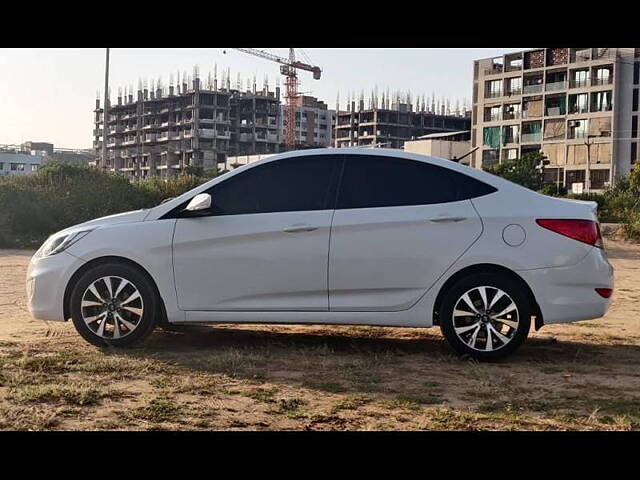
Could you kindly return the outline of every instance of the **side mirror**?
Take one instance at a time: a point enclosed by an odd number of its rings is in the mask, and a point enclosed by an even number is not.
[[[184,210],[188,211],[200,211],[208,209],[211,207],[211,196],[206,193],[201,193],[192,198],[192,199]]]

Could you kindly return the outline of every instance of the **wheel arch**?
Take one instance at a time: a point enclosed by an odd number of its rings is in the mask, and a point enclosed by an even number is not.
[[[439,325],[439,312],[442,300],[446,291],[459,280],[470,275],[480,273],[487,273],[500,274],[508,276],[518,283],[526,294],[529,299],[532,310],[535,317],[535,329],[539,330],[544,324],[541,310],[533,292],[525,280],[512,270],[506,267],[496,264],[484,263],[468,266],[452,274],[442,286],[439,291],[434,303],[433,314],[433,325]]]
[[[144,267],[138,263],[128,258],[117,256],[105,256],[95,258],[87,262],[78,268],[71,277],[65,288],[63,303],[63,310],[65,322],[71,317],[70,301],[71,293],[75,285],[81,276],[90,269],[102,264],[117,263],[128,265],[140,271],[150,282],[159,300],[161,314],[160,323],[167,321],[166,309],[164,304],[164,300],[161,295],[154,279]]]

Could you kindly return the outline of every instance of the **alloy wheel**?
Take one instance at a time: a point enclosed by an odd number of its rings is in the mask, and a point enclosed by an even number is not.
[[[117,339],[125,337],[132,333],[140,323],[144,312],[144,303],[139,290],[133,283],[124,278],[116,276],[104,276],[92,282],[84,292],[81,302],[81,315],[88,328],[96,335],[105,339]]]
[[[452,318],[454,330],[459,339],[470,348],[480,351],[495,351],[501,349],[513,339],[519,326],[519,312],[516,304],[506,292],[498,288],[490,286],[478,286],[469,290],[458,299],[453,310]]]

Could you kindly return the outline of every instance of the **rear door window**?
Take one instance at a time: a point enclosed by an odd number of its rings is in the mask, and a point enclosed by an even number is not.
[[[457,201],[490,193],[496,189],[463,174],[439,166],[413,160],[382,156],[368,155],[346,155],[340,189],[336,208],[341,209],[386,207],[435,204]]]

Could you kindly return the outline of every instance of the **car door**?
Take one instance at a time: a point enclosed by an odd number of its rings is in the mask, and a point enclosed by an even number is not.
[[[310,155],[277,160],[254,167],[208,189],[213,201],[210,210],[205,216],[177,218],[173,244],[174,275],[179,307],[184,310],[283,311],[289,310],[312,311],[326,311],[328,307],[327,269],[330,226],[338,171],[338,155]]]
[[[345,155],[343,174],[332,224],[329,267],[329,302],[331,311],[396,311],[410,308],[463,253],[482,233],[482,222],[469,200],[461,200],[453,178],[458,173],[445,168],[419,161],[378,155],[351,155]],[[474,182],[469,176],[459,174]]]

